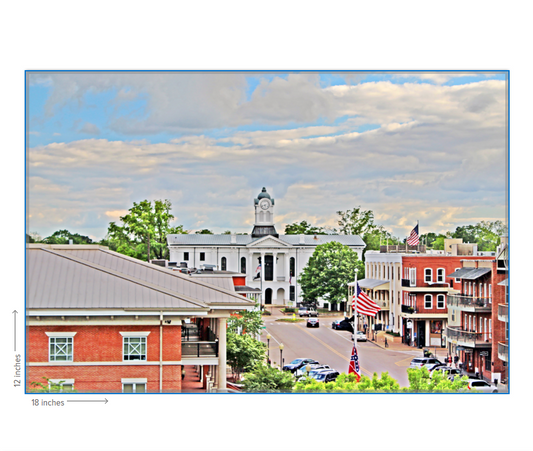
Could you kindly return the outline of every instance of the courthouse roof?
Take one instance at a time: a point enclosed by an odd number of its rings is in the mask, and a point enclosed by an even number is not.
[[[120,254],[99,246],[80,246],[28,245],[26,274],[27,286],[27,308],[32,309],[138,309],[145,309],[208,310],[216,305],[248,306],[252,303],[236,293],[231,287],[220,287],[195,278]]]

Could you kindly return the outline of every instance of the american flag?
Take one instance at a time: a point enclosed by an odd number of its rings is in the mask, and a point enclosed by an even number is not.
[[[353,373],[354,373],[357,380],[358,381],[359,381],[361,377],[361,373],[359,364],[357,351],[354,343],[350,360],[348,374]]]
[[[366,315],[375,317],[376,313],[380,311],[380,307],[365,293],[361,289],[357,282],[357,293],[353,297],[352,308],[356,309],[358,313]]]
[[[417,224],[411,232],[408,238],[407,239],[407,243],[412,246],[420,244],[419,243],[418,224]]]

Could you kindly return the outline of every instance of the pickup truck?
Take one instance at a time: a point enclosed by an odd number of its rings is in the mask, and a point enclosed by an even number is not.
[[[303,307],[300,307],[298,312],[300,317],[306,316],[310,317],[313,316],[317,317],[318,316],[318,312],[315,309]]]

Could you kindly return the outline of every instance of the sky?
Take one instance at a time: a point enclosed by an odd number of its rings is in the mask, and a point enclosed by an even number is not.
[[[419,221],[421,233],[454,231],[458,226],[486,221],[507,220],[507,72],[411,71],[386,72],[238,71],[171,72],[155,71],[27,71],[26,76],[26,107],[27,155],[26,165],[27,231],[45,237],[62,228],[98,240],[105,237],[109,223],[118,221],[136,201],[166,199],[172,202],[173,226],[180,225],[190,232],[206,228],[215,232],[251,233],[254,219],[253,200],[264,186],[275,200],[275,221],[278,232],[283,233],[285,225],[304,220],[316,226],[337,228],[338,212],[360,207],[374,212],[376,223],[403,239]]]

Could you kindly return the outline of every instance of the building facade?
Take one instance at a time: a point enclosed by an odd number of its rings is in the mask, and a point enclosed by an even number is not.
[[[26,388],[31,391],[33,382],[61,383],[61,390],[88,393],[173,393],[182,391],[182,370],[190,365],[200,369],[200,375],[205,391],[226,391],[226,321],[233,312],[254,308],[255,303],[235,291],[232,277],[220,278],[216,284],[125,256],[96,245],[27,245],[26,354]]]
[[[275,201],[264,188],[253,203],[255,218],[254,226],[250,235],[221,235],[177,234],[168,236],[167,241],[169,248],[171,265],[192,267],[213,266],[219,270],[235,271],[246,275],[246,285],[262,292],[262,304],[286,305],[292,302],[301,302],[302,294],[297,279],[318,245],[336,241],[347,246],[356,252],[361,260],[365,244],[359,236],[351,235],[279,235],[275,229],[274,216]],[[330,307],[322,302],[321,307]]]

